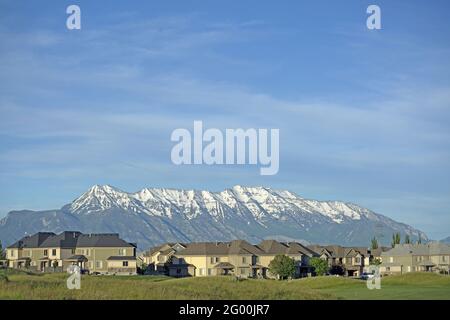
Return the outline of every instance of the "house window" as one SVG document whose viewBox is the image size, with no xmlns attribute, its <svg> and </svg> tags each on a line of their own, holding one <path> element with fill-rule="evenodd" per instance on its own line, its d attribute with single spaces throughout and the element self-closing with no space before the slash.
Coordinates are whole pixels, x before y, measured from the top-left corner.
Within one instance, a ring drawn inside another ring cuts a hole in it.
<svg viewBox="0 0 450 320">
<path fill-rule="evenodd" d="M 390 267 L 386 267 L 386 271 L 390 271 Z"/>
<path fill-rule="evenodd" d="M 389 257 L 389 262 L 392 263 L 393 263 L 394 259 L 393 257 Z"/>
<path fill-rule="evenodd" d="M 360 257 L 356 257 L 355 259 L 355 263 L 359 264 L 360 262 L 361 264 L 361 258 Z"/>
<path fill-rule="evenodd" d="M 49 256 L 48 255 L 48 251 L 49 250 L 45 249 L 43 254 L 44 254 L 45 257 Z"/>
<path fill-rule="evenodd" d="M 158 257 L 158 261 L 161 262 L 162 262 L 166 259 L 163 258 L 166 258 L 162 255 L 159 255 Z"/>
<path fill-rule="evenodd" d="M 208 275 L 212 275 L 212 269 L 210 268 L 208 268 Z"/>
<path fill-rule="evenodd" d="M 205 274 L 205 269 L 204 268 L 200 268 L 199 271 L 199 275 L 201 276 Z"/>
<path fill-rule="evenodd" d="M 56 256 L 56 251 L 57 253 L 56 249 L 52 249 L 52 256 Z"/>
<path fill-rule="evenodd" d="M 126 250 L 122 248 L 120 249 L 119 250 L 119 256 L 125 256 L 126 254 Z"/>
<path fill-rule="evenodd" d="M 216 263 L 220 262 L 220 258 L 218 257 L 211 257 L 210 260 L 211 263 Z"/>
<path fill-rule="evenodd" d="M 10 257 L 14 257 L 15 255 L 15 254 L 14 250 L 10 250 L 10 255 L 9 253 Z"/>
<path fill-rule="evenodd" d="M 74 248 L 72 249 L 71 250 L 71 254 L 74 255 L 76 251 Z"/>
<path fill-rule="evenodd" d="M 258 263 L 260 262 L 260 260 L 259 256 L 256 256 L 255 258 L 255 262 Z"/>
<path fill-rule="evenodd" d="M 97 259 L 96 264 L 96 268 L 102 268 L 102 261 L 98 261 Z"/>
<path fill-rule="evenodd" d="M 442 256 L 442 261 L 445 262 L 447 261 L 446 257 L 447 258 L 446 256 Z"/>
<path fill-rule="evenodd" d="M 128 261 L 123 261 L 122 264 L 123 267 L 128 267 Z"/>
<path fill-rule="evenodd" d="M 90 254 L 90 250 L 88 249 L 85 250 L 85 255 L 89 256 Z"/>
<path fill-rule="evenodd" d="M 246 268 L 240 268 L 240 273 L 241 275 L 246 274 L 246 270 L 247 272 Z"/>
<path fill-rule="evenodd" d="M 242 263 L 247 263 L 247 258 L 246 257 L 242 257 Z"/>
</svg>

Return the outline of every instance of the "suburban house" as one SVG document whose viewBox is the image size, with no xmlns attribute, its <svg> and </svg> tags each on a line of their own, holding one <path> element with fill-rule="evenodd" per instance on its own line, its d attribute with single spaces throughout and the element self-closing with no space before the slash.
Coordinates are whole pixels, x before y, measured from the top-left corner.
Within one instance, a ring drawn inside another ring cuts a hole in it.
<svg viewBox="0 0 450 320">
<path fill-rule="evenodd" d="M 450 270 L 450 245 L 438 242 L 433 242 L 428 244 L 397 244 L 394 248 L 382 253 L 382 263 L 380 267 L 380 272 L 383 274 L 400 274 L 408 272 L 440 272 L 448 274 Z"/>
<path fill-rule="evenodd" d="M 281 254 L 286 255 L 292 258 L 296 261 L 296 277 L 306 276 L 312 271 L 308 260 L 318 254 L 296 242 L 284 243 L 273 240 L 266 240 L 257 245 L 253 245 L 243 240 L 235 240 L 228 242 L 196 242 L 187 244 L 175 243 L 177 244 L 169 243 L 150 249 L 141 258 L 144 262 L 148 264 L 150 271 L 177 277 L 197 276 L 233 275 L 246 278 L 251 277 L 255 278 L 262 277 L 273 277 L 268 270 L 269 264 L 276 256 Z"/>
<path fill-rule="evenodd" d="M 62 272 L 66 270 L 69 265 L 78 265 L 84 272 L 96 274 L 136 274 L 137 269 L 136 262 L 136 245 L 127 242 L 119 238 L 119 234 L 85 234 L 75 231 L 66 231 L 58 234 L 47 232 L 39 232 L 33 235 L 24 237 L 6 248 L 6 258 L 8 262 L 8 266 L 12 268 L 26 268 L 38 271 L 47 272 Z"/>
<path fill-rule="evenodd" d="M 167 243 L 154 247 L 140 255 L 139 258 L 147 267 L 147 274 L 163 274 L 167 273 L 167 266 L 170 265 L 171 259 L 174 253 L 175 253 L 186 248 L 185 244 L 177 243 Z"/>
<path fill-rule="evenodd" d="M 378 258 L 381 262 L 381 253 L 388 248 L 371 249 L 363 247 L 344 247 L 336 245 L 321 246 L 319 245 L 314 245 L 307 247 L 310 249 L 318 253 L 321 258 L 327 261 L 332 273 L 347 275 L 345 276 L 359 277 L 374 260 Z"/>
</svg>

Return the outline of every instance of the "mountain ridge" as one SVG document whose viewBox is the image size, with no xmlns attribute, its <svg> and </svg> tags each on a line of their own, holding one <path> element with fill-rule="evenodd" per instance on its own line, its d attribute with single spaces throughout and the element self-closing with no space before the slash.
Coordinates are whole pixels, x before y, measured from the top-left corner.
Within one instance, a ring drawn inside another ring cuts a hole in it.
<svg viewBox="0 0 450 320">
<path fill-rule="evenodd" d="M 119 232 L 124 239 L 135 242 L 142 248 L 168 241 L 222 241 L 241 238 L 255 243 L 269 236 L 299 239 L 309 242 L 328 244 L 332 243 L 346 245 L 369 245 L 372 237 L 377 236 L 382 244 L 389 244 L 392 233 L 408 234 L 413 240 L 419 238 L 428 239 L 424 233 L 408 225 L 394 220 L 353 203 L 340 201 L 321 201 L 303 198 L 288 190 L 281 190 L 264 187 L 245 187 L 237 185 L 222 191 L 213 192 L 205 190 L 188 190 L 168 188 L 145 188 L 136 192 L 130 193 L 109 185 L 94 185 L 73 201 L 56 210 L 33 211 L 27 210 L 10 212 L 6 217 L 0 220 L 0 238 L 5 244 L 16 240 L 25 234 L 40 231 L 64 231 L 64 228 L 86 232 Z"/>
</svg>

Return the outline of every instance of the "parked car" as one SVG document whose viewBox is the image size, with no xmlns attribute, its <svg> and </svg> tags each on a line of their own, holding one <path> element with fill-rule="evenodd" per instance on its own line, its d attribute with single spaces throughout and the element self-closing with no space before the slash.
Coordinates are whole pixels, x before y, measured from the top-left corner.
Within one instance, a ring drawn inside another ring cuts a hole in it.
<svg viewBox="0 0 450 320">
<path fill-rule="evenodd" d="M 367 273 L 365 272 L 361 274 L 360 279 L 365 280 L 369 280 L 374 278 L 375 276 L 375 275 L 371 273 Z"/>
</svg>

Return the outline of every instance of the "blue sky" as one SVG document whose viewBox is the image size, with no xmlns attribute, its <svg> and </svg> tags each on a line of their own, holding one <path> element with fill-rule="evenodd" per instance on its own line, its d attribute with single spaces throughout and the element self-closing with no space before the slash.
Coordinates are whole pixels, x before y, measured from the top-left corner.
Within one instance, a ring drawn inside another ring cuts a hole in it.
<svg viewBox="0 0 450 320">
<path fill-rule="evenodd" d="M 450 235 L 450 38 L 449 1 L 260 1 L 67 1 L 0 1 L 0 217 L 15 209 L 48 209 L 62 207 L 94 184 L 110 184 L 127 191 L 135 191 L 144 187 L 168 187 L 219 190 L 236 185 L 260 185 L 291 190 L 306 198 L 350 201 L 414 226 L 439 239 Z M 228 128 L 280 128 L 280 172 L 274 176 L 260 176 L 256 166 L 174 166 L 170 160 L 170 133 L 177 128 L 192 128 L 193 120 L 202 120 L 205 127 Z M 382 9 L 382 30 L 371 31 L 366 28 L 366 7 L 377 3 Z M 76 4 L 81 7 L 82 29 L 74 32 L 66 29 L 66 6 Z"/>
</svg>

